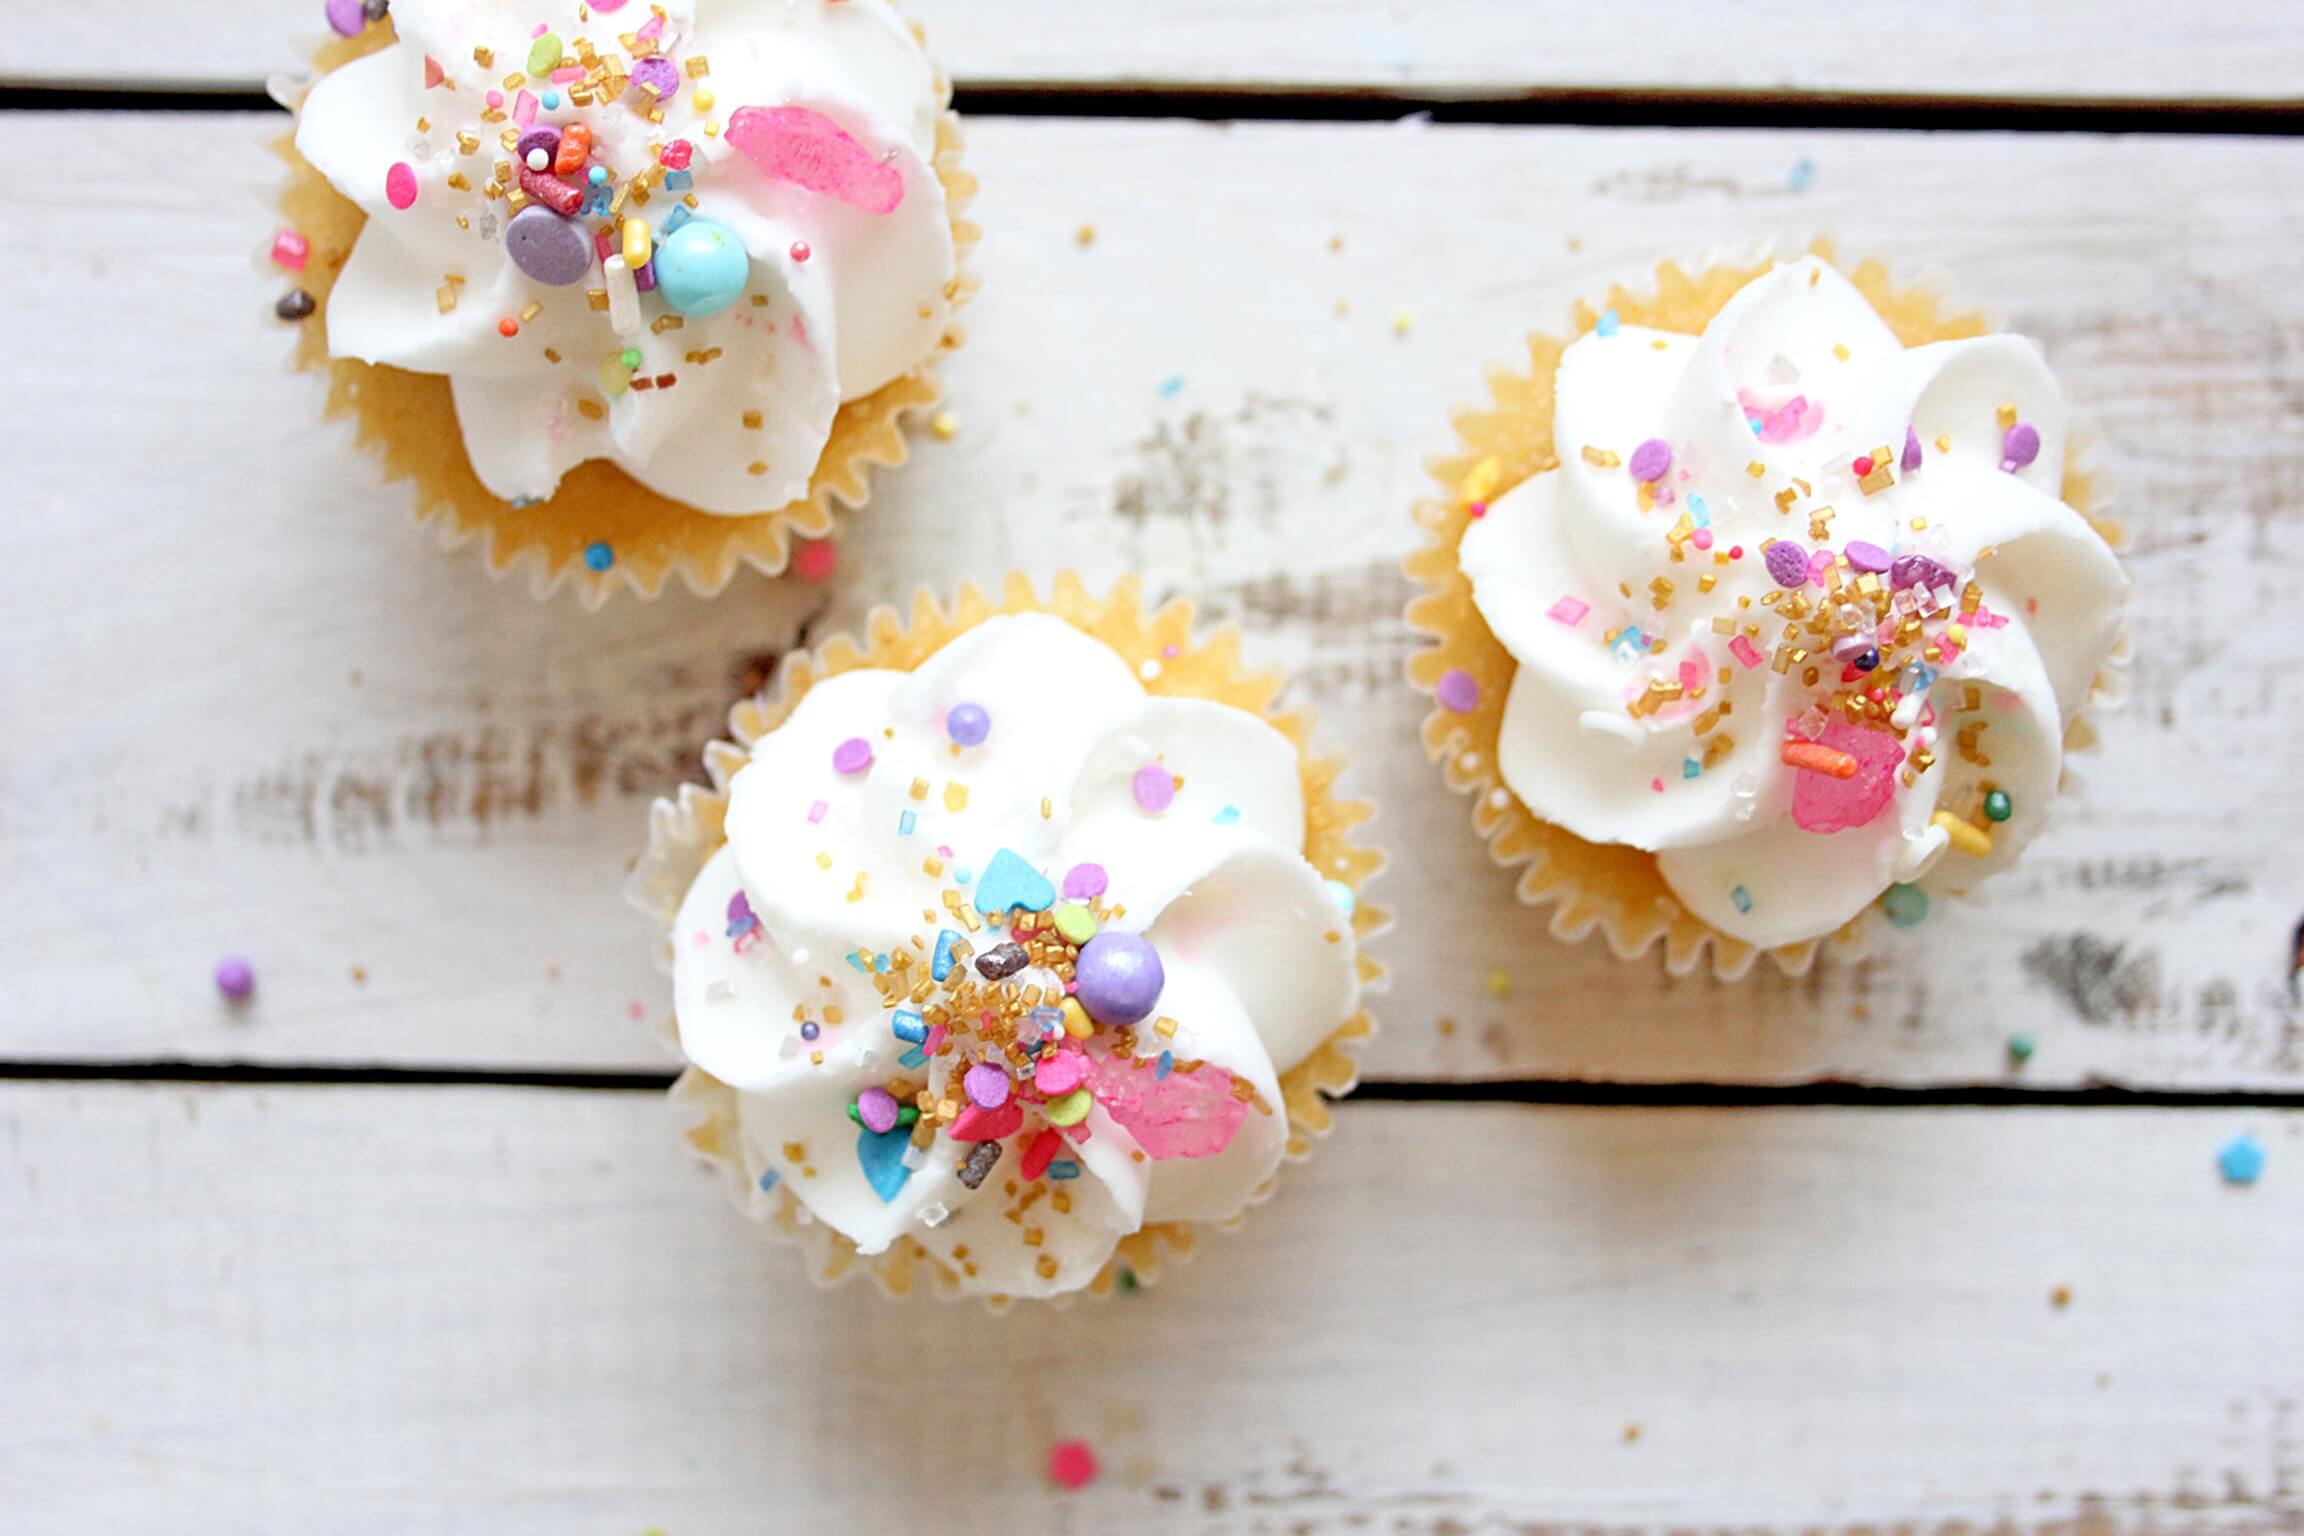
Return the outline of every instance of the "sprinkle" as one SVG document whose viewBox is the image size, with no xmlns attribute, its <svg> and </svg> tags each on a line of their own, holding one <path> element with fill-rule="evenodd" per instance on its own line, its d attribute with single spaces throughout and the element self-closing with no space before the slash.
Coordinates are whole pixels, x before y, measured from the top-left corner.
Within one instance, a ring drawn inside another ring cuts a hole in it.
<svg viewBox="0 0 2304 1536">
<path fill-rule="evenodd" d="M 1573 596 L 1563 596 L 1554 603 L 1548 611 L 1548 617 L 1570 628 L 1580 624 L 1590 611 L 1590 604 Z"/>
<path fill-rule="evenodd" d="M 898 1120 L 899 1103 L 886 1088 L 872 1087 L 865 1090 L 859 1095 L 854 1105 L 856 1119 L 867 1129 L 875 1133 L 885 1133 L 895 1128 Z"/>
<path fill-rule="evenodd" d="M 1228 804 L 1221 808 L 1211 819 L 1214 825 L 1233 825 L 1239 821 L 1241 813 L 1237 806 Z"/>
<path fill-rule="evenodd" d="M 980 1062 L 967 1070 L 963 1077 L 963 1088 L 970 1102 L 984 1109 L 997 1109 L 1008 1101 L 1011 1089 L 1009 1075 L 998 1066 L 988 1062 Z"/>
<path fill-rule="evenodd" d="M 874 756 L 870 743 L 862 737 L 853 737 L 841 742 L 834 750 L 831 763 L 836 773 L 847 775 L 861 773 L 871 766 Z"/>
<path fill-rule="evenodd" d="M 1054 907 L 1054 924 L 1058 933 L 1073 945 L 1084 945 L 1099 931 L 1096 919 L 1086 904 L 1068 900 Z"/>
<path fill-rule="evenodd" d="M 405 210 L 414 204 L 418 195 L 418 183 L 413 167 L 405 162 L 395 162 L 386 173 L 385 192 L 389 205 L 396 210 Z"/>
<path fill-rule="evenodd" d="M 2035 1052 L 2035 1043 L 2031 1036 L 2021 1033 L 2014 1033 L 2007 1038 L 2005 1049 L 2012 1063 L 2021 1065 L 2029 1060 Z"/>
<path fill-rule="evenodd" d="M 1102 866 L 1094 863 L 1081 863 L 1073 866 L 1064 877 L 1062 893 L 1065 897 L 1076 900 L 1091 900 L 1105 893 L 1108 887 L 1108 876 Z"/>
<path fill-rule="evenodd" d="M 1702 765 L 1696 757 L 1685 757 L 1682 766 L 1682 776 L 1684 780 L 1697 778 L 1702 773 Z"/>
<path fill-rule="evenodd" d="M 811 258 L 812 250 L 808 242 L 796 240 L 790 245 L 788 253 L 792 261 L 797 264 L 804 264 Z"/>
<path fill-rule="evenodd" d="M 1086 1087 L 1080 1087 L 1048 1103 L 1045 1112 L 1050 1123 L 1059 1127 L 1067 1127 L 1078 1124 L 1085 1120 L 1094 1102 L 1092 1095 Z"/>
<path fill-rule="evenodd" d="M 957 436 L 960 426 L 958 415 L 948 411 L 935 413 L 929 424 L 933 436 L 943 441 L 949 441 Z"/>
<path fill-rule="evenodd" d="M 1034 1073 L 1034 1087 L 1041 1093 L 1051 1098 L 1058 1098 L 1071 1094 L 1082 1086 L 1088 1076 L 1089 1062 L 1084 1052 L 1077 1050 L 1061 1050 L 1039 1061 Z"/>
<path fill-rule="evenodd" d="M 588 568 L 597 573 L 606 571 L 614 565 L 614 552 L 612 547 L 607 541 L 595 541 L 585 548 L 583 558 Z"/>
<path fill-rule="evenodd" d="M 982 706 L 971 702 L 965 702 L 954 706 L 947 712 L 946 723 L 947 734 L 954 743 L 963 747 L 973 747 L 981 744 L 988 736 L 990 728 L 989 714 Z"/>
<path fill-rule="evenodd" d="M 1672 468 L 1673 456 L 1670 446 L 1661 439 L 1652 438 L 1642 442 L 1634 449 L 1629 462 L 1630 473 L 1635 481 L 1649 484 L 1659 480 Z"/>
<path fill-rule="evenodd" d="M 1808 584 L 1810 567 L 1808 553 L 1803 546 L 1788 540 L 1777 540 L 1768 546 L 1764 558 L 1769 573 L 1779 586 L 1789 589 L 1797 589 Z"/>
<path fill-rule="evenodd" d="M 1038 1179 L 1057 1152 L 1062 1149 L 1062 1139 L 1055 1131 L 1043 1128 L 1024 1151 L 1020 1171 L 1022 1178 L 1027 1182 Z"/>
<path fill-rule="evenodd" d="M 1476 679 L 1463 669 L 1449 669 L 1440 679 L 1436 690 L 1437 702 L 1454 713 L 1469 713 L 1478 706 L 1481 691 Z"/>
<path fill-rule="evenodd" d="M 931 963 L 931 978 L 940 983 L 948 978 L 955 963 L 955 948 L 962 941 L 959 931 L 948 929 L 940 930 L 934 944 Z"/>
<path fill-rule="evenodd" d="M 1162 1050 L 1155 1066 L 1155 1081 L 1165 1080 L 1172 1072 L 1174 1064 L 1174 1055 L 1172 1050 Z"/>
<path fill-rule="evenodd" d="M 231 955 L 219 961 L 214 970 L 214 983 L 223 997 L 234 1003 L 244 1002 L 253 994 L 256 980 L 251 963 L 243 956 Z"/>
<path fill-rule="evenodd" d="M 2243 1132 L 2226 1143 L 2218 1152 L 2218 1165 L 2224 1181 L 2229 1184 L 2243 1186 L 2255 1184 L 2260 1176 L 2266 1161 L 2266 1149 L 2251 1134 Z"/>
<path fill-rule="evenodd" d="M 1090 1485 L 1098 1476 L 1099 1466 L 1094 1452 L 1086 1441 L 1070 1440 L 1057 1443 L 1049 1449 L 1048 1476 L 1050 1481 L 1064 1488 L 1076 1491 Z"/>
<path fill-rule="evenodd" d="M 2030 424 L 2019 422 L 2008 429 L 2004 436 L 2002 470 L 2013 472 L 2028 466 L 2037 458 L 2041 446 L 2038 430 Z"/>
<path fill-rule="evenodd" d="M 1909 929 L 1918 926 L 1928 918 L 1931 902 L 1928 892 L 1916 885 L 1900 883 L 1890 885 L 1881 898 L 1882 908 L 1889 921 L 1898 928 Z"/>
<path fill-rule="evenodd" d="M 981 1186 L 1001 1157 L 1002 1149 L 1000 1142 L 987 1140 L 974 1143 L 957 1175 L 960 1183 L 966 1188 L 973 1190 Z"/>
<path fill-rule="evenodd" d="M 1156 814 L 1165 811 L 1173 802 L 1176 791 L 1176 779 L 1165 767 L 1157 763 L 1147 763 L 1138 769 L 1133 777 L 1132 788 L 1135 801 L 1145 811 Z"/>
<path fill-rule="evenodd" d="M 1795 193 L 1805 192 L 1815 175 L 1815 167 L 1812 160 L 1805 156 L 1793 162 L 1787 173 L 1786 182 L 1788 190 Z"/>
<path fill-rule="evenodd" d="M 1077 1179 L 1082 1171 L 1080 1163 L 1070 1159 L 1057 1159 L 1050 1162 L 1045 1175 L 1052 1181 L 1068 1181 Z"/>
<path fill-rule="evenodd" d="M 1900 467 L 1907 475 L 1921 467 L 1923 455 L 1920 443 L 1913 428 L 1908 426 L 1900 461 Z"/>
<path fill-rule="evenodd" d="M 292 271 L 302 271 L 308 262 L 309 244 L 305 236 L 294 230 L 284 229 L 276 233 L 271 249 L 271 258 L 275 264 Z"/>
<path fill-rule="evenodd" d="M 1990 835 L 1964 819 L 1944 810 L 1937 810 L 1931 818 L 1931 824 L 1945 831 L 1953 848 L 1966 855 L 1979 858 L 1991 854 L 1993 844 Z"/>
<path fill-rule="evenodd" d="M 1622 462 L 1614 451 L 1587 444 L 1581 450 L 1581 456 L 1585 462 L 1601 469 L 1614 469 Z"/>
<path fill-rule="evenodd" d="M 915 832 L 917 824 L 917 816 L 915 812 L 907 809 L 900 812 L 898 820 L 898 831 L 900 836 L 911 836 Z"/>
<path fill-rule="evenodd" d="M 835 572 L 838 556 L 837 546 L 829 539 L 802 540 L 795 550 L 792 566 L 794 573 L 804 581 L 815 583 L 825 581 Z"/>
<path fill-rule="evenodd" d="M 1874 544 L 1864 541 L 1851 541 L 1843 549 L 1851 567 L 1860 572 L 1879 573 L 1890 571 L 1891 558 L 1887 551 Z"/>
<path fill-rule="evenodd" d="M 2003 790 L 1994 789 L 1987 792 L 1984 798 L 1983 807 L 1987 819 L 1996 823 L 2003 823 L 2009 820 L 2013 813 L 2012 800 Z"/>
<path fill-rule="evenodd" d="M 1732 656 L 1747 669 L 1757 668 L 1764 662 L 1764 656 L 1747 636 L 1739 634 L 1729 641 L 1727 648 Z"/>
<path fill-rule="evenodd" d="M 1613 307 L 1600 313 L 1595 326 L 1595 334 L 1603 339 L 1617 336 L 1620 323 L 1619 314 Z"/>
<path fill-rule="evenodd" d="M 1731 895 L 1732 902 L 1739 913 L 1749 913 L 1753 906 L 1753 900 L 1747 888 L 1740 884 L 1733 888 Z"/>
<path fill-rule="evenodd" d="M 317 310 L 316 299 L 306 290 L 299 287 L 288 291 L 275 303 L 275 315 L 282 320 L 299 321 L 310 317 Z"/>
<path fill-rule="evenodd" d="M 804 1021 L 801 1026 L 799 1032 L 802 1039 L 811 1042 L 817 1040 L 821 1034 L 821 1027 L 816 1021 Z"/>
<path fill-rule="evenodd" d="M 922 1014 L 910 1009 L 898 1009 L 891 1016 L 891 1029 L 895 1038 L 917 1045 L 926 1042 L 927 1030 Z"/>
<path fill-rule="evenodd" d="M 1330 899 L 1347 920 L 1353 915 L 1356 909 L 1356 894 L 1350 886 L 1339 880 L 1329 879 L 1325 883 Z"/>
<path fill-rule="evenodd" d="M 1859 769 L 1858 760 L 1851 754 L 1808 741 L 1787 739 L 1781 748 L 1781 761 L 1792 767 L 1825 774 L 1838 779 L 1852 779 Z"/>
</svg>

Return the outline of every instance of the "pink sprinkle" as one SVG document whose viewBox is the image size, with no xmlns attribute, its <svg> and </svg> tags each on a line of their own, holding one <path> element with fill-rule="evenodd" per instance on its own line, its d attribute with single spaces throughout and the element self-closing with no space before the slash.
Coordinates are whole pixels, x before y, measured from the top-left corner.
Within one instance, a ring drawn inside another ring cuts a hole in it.
<svg viewBox="0 0 2304 1536">
<path fill-rule="evenodd" d="M 661 36 L 665 21 L 664 15 L 659 12 L 637 30 L 636 37 L 642 40 L 653 40 Z"/>
<path fill-rule="evenodd" d="M 302 271 L 307 263 L 309 247 L 307 238 L 293 230 L 281 230 L 276 234 L 271 251 L 271 258 L 278 265 L 291 271 Z"/>
<path fill-rule="evenodd" d="M 1705 665 L 1693 659 L 1685 659 L 1678 665 L 1678 679 L 1685 690 L 1694 691 L 1703 685 L 1707 669 Z"/>
<path fill-rule="evenodd" d="M 485 93 L 484 99 L 487 105 L 492 110 L 501 109 L 505 100 L 500 90 L 491 89 Z"/>
<path fill-rule="evenodd" d="M 635 999 L 629 1002 L 627 1010 L 629 1017 L 636 1021 L 644 1019 L 647 1011 L 645 1005 L 640 1001 Z"/>
<path fill-rule="evenodd" d="M 1054 1097 L 1068 1094 L 1080 1085 L 1088 1076 L 1088 1060 L 1084 1052 L 1076 1050 L 1062 1050 L 1041 1060 L 1035 1069 L 1034 1084 L 1041 1093 Z"/>
<path fill-rule="evenodd" d="M 1108 874 L 1100 864 L 1082 863 L 1072 867 L 1063 878 L 1063 893 L 1068 899 L 1091 900 L 1103 894 L 1108 887 Z"/>
<path fill-rule="evenodd" d="M 1663 793 L 1665 789 L 1665 783 L 1661 777 L 1652 778 L 1651 785 L 1652 790 L 1657 793 Z"/>
<path fill-rule="evenodd" d="M 1163 658 L 1172 659 L 1180 654 L 1180 648 L 1174 644 L 1165 644 L 1162 648 Z"/>
<path fill-rule="evenodd" d="M 1085 1441 L 1073 1440 L 1056 1443 L 1049 1452 L 1048 1475 L 1051 1481 L 1066 1489 L 1077 1490 L 1087 1487 L 1098 1477 L 1099 1467 L 1095 1453 Z"/>
<path fill-rule="evenodd" d="M 1830 549 L 1820 548 L 1811 554 L 1809 565 L 1809 576 L 1811 581 L 1820 584 L 1824 581 L 1826 574 L 1835 566 L 1836 558 Z"/>
<path fill-rule="evenodd" d="M 933 1056 L 947 1037 L 948 1031 L 945 1025 L 939 1024 L 931 1028 L 921 1047 L 926 1054 Z"/>
<path fill-rule="evenodd" d="M 1750 669 L 1759 667 L 1764 659 L 1762 653 L 1756 648 L 1748 637 L 1739 634 L 1730 640 L 1727 649 L 1745 668 Z"/>
<path fill-rule="evenodd" d="M 844 775 L 859 773 L 869 767 L 874 759 L 870 743 L 862 737 L 853 737 L 842 742 L 833 750 L 832 763 L 835 771 Z"/>
<path fill-rule="evenodd" d="M 712 941 L 712 936 L 707 930 L 699 929 L 693 933 L 692 943 L 696 948 L 708 947 Z"/>
<path fill-rule="evenodd" d="M 964 1074 L 963 1087 L 971 1103 L 988 1110 L 999 1108 L 1009 1100 L 1011 1084 L 1009 1076 L 1003 1069 L 989 1062 L 979 1062 Z"/>
<path fill-rule="evenodd" d="M 538 99 L 529 91 L 522 89 L 517 93 L 512 113 L 514 121 L 523 128 L 533 125 L 538 109 Z"/>
<path fill-rule="evenodd" d="M 1708 528 L 1699 528 L 1694 531 L 1690 540 L 1699 551 L 1708 551 L 1713 548 L 1715 541 L 1712 531 Z"/>
<path fill-rule="evenodd" d="M 1164 811 L 1172 804 L 1175 793 L 1175 778 L 1165 767 L 1156 763 L 1149 763 L 1139 768 L 1133 778 L 1133 795 L 1140 808 L 1156 814 Z"/>
<path fill-rule="evenodd" d="M 1464 670 L 1451 668 L 1442 675 L 1436 689 L 1437 700 L 1445 708 L 1456 713 L 1469 713 L 1477 707 L 1480 699 L 1480 689 L 1476 679 Z"/>
<path fill-rule="evenodd" d="M 808 582 L 821 582 L 829 578 L 836 568 L 838 559 L 837 544 L 827 539 L 801 541 L 794 552 L 792 569 L 799 578 Z"/>
<path fill-rule="evenodd" d="M 1548 611 L 1548 617 L 1569 627 L 1579 625 L 1590 612 L 1590 604 L 1573 596 L 1562 596 Z"/>
<path fill-rule="evenodd" d="M 548 29 L 547 23 L 539 22 L 535 26 L 531 33 L 532 39 L 540 38 L 545 34 Z"/>
<path fill-rule="evenodd" d="M 556 84 L 566 84 L 584 78 L 586 71 L 582 65 L 566 65 L 552 71 L 550 78 Z"/>
<path fill-rule="evenodd" d="M 388 203 L 396 210 L 405 210 L 415 203 L 418 193 L 418 182 L 413 168 L 405 162 L 395 162 L 388 171 L 385 181 L 385 191 Z"/>
<path fill-rule="evenodd" d="M 829 809 L 828 802 L 821 800 L 817 800 L 813 804 L 808 814 L 808 821 L 812 824 L 821 823 Z"/>
<path fill-rule="evenodd" d="M 799 106 L 762 107 L 744 106 L 730 116 L 723 138 L 773 180 L 786 181 L 876 215 L 891 213 L 905 197 L 902 172 L 879 157 L 824 114 Z"/>
<path fill-rule="evenodd" d="M 812 257 L 812 249 L 808 242 L 801 240 L 796 240 L 791 244 L 789 251 L 790 259 L 797 264 L 805 264 Z"/>
</svg>

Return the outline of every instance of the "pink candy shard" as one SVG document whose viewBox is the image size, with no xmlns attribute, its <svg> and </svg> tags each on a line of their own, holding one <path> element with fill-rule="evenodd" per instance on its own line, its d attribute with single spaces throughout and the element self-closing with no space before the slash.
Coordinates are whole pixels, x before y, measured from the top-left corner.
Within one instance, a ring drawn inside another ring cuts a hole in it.
<svg viewBox="0 0 2304 1536">
<path fill-rule="evenodd" d="M 902 175 L 891 165 L 885 164 L 829 118 L 808 108 L 790 107 L 736 109 L 727 123 L 723 137 L 772 179 L 784 180 L 874 214 L 888 214 L 901 203 L 904 193 Z"/>
<path fill-rule="evenodd" d="M 1846 780 L 1806 769 L 1794 769 L 1793 816 L 1797 825 L 1812 833 L 1827 834 L 1869 824 L 1890 805 L 1896 786 L 1896 771 L 1906 755 L 1902 746 L 1888 733 L 1841 721 L 1827 725 L 1816 739 L 1820 745 L 1854 756 L 1858 765 L 1856 773 Z"/>
<path fill-rule="evenodd" d="M 1748 637 L 1740 634 L 1732 639 L 1727 647 L 1733 657 L 1747 669 L 1756 668 L 1766 659 Z"/>
<path fill-rule="evenodd" d="M 1234 1075 L 1211 1064 L 1194 1071 L 1175 1070 L 1160 1078 L 1153 1063 L 1097 1053 L 1090 1075 L 1090 1091 L 1115 1122 L 1128 1131 L 1151 1160 L 1217 1156 L 1232 1142 L 1247 1114 L 1247 1103 L 1233 1094 Z"/>
<path fill-rule="evenodd" d="M 404 210 L 413 205 L 418 195 L 418 182 L 413 167 L 404 162 L 396 162 L 388 169 L 385 180 L 385 192 L 388 203 L 396 210 Z"/>
<path fill-rule="evenodd" d="M 1591 612 L 1589 604 L 1573 596 L 1562 596 L 1548 611 L 1548 616 L 1558 622 L 1571 627 L 1578 625 Z"/>
</svg>

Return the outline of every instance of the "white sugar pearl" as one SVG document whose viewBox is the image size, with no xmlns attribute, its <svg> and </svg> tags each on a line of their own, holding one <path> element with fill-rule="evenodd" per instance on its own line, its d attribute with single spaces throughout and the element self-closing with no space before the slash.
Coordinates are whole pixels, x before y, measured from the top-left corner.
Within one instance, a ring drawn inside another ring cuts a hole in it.
<svg viewBox="0 0 2304 1536">
<path fill-rule="evenodd" d="M 549 169 L 552 159 L 543 148 L 538 147 L 531 150 L 527 156 L 526 163 L 529 169 L 540 173 Z"/>
</svg>

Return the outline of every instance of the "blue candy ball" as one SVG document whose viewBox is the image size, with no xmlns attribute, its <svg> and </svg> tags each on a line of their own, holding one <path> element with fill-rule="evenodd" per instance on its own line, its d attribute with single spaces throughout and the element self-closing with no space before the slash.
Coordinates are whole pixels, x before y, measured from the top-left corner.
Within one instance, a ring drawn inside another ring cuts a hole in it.
<svg viewBox="0 0 2304 1536">
<path fill-rule="evenodd" d="M 734 304 L 743 293 L 749 278 L 749 254 L 735 234 L 714 222 L 695 218 L 658 242 L 653 261 L 658 290 L 668 305 L 685 316 L 701 318 L 716 314 Z"/>
</svg>

